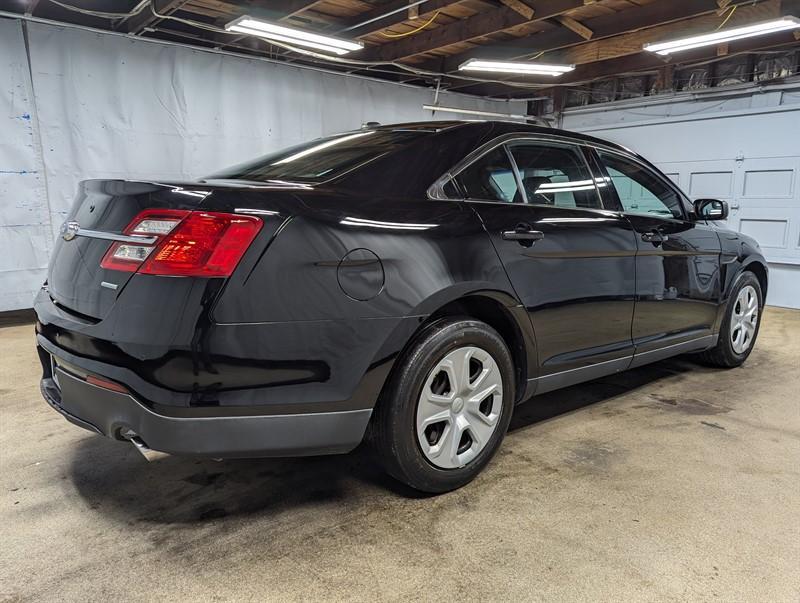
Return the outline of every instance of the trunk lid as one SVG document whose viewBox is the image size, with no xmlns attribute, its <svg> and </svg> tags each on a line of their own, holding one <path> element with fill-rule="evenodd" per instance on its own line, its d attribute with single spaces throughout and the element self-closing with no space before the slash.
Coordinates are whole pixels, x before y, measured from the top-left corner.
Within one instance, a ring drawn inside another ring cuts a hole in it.
<svg viewBox="0 0 800 603">
<path fill-rule="evenodd" d="M 74 203 L 57 239 L 48 272 L 48 290 L 53 301 L 64 309 L 90 319 L 100 320 L 106 316 L 133 273 L 101 268 L 101 261 L 114 240 L 102 237 L 119 235 L 139 212 L 147 208 L 197 210 L 213 189 L 196 183 L 184 184 L 167 184 L 113 180 L 89 180 L 81 183 Z M 75 236 L 78 227 L 92 236 Z"/>
</svg>

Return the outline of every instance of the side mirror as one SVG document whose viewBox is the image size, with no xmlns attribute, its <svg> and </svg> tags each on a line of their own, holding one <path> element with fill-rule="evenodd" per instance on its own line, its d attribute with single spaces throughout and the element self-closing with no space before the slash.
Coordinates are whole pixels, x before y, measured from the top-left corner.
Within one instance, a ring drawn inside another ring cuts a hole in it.
<svg viewBox="0 0 800 603">
<path fill-rule="evenodd" d="M 715 199 L 699 199 L 694 201 L 694 211 L 695 215 L 698 220 L 726 220 L 729 214 L 729 208 L 727 202 Z"/>
</svg>

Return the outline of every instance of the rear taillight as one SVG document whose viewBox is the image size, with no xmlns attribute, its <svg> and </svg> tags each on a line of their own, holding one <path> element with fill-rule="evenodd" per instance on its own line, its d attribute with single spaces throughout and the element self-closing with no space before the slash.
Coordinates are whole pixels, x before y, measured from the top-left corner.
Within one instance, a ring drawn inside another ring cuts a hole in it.
<svg viewBox="0 0 800 603">
<path fill-rule="evenodd" d="M 151 209 L 140 212 L 124 231 L 124 234 L 151 239 L 155 238 L 155 242 L 114 242 L 101 261 L 102 268 L 155 275 L 223 277 L 230 275 L 262 226 L 260 218 L 233 214 L 179 210 L 161 210 Z"/>
</svg>

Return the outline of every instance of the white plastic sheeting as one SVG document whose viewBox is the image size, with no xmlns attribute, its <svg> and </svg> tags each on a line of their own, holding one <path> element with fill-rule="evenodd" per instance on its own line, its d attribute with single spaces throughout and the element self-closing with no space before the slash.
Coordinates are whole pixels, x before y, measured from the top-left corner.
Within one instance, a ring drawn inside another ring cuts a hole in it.
<svg viewBox="0 0 800 603">
<path fill-rule="evenodd" d="M 192 179 L 278 148 L 334 132 L 358 128 L 364 121 L 395 122 L 433 119 L 432 113 L 421 108 L 433 100 L 433 91 L 331 73 L 65 27 L 28 23 L 29 58 L 24 47 L 21 21 L 0 18 L 0 117 L 4 123 L 0 136 L 0 311 L 28 307 L 42 280 L 53 239 L 69 207 L 79 180 L 90 178 Z M 443 92 L 439 101 L 444 105 L 506 113 L 525 113 L 524 103 L 493 102 Z M 439 114 L 437 120 L 455 117 Z"/>
<path fill-rule="evenodd" d="M 52 240 L 49 211 L 36 115 L 29 71 L 21 30 L 18 23 L 0 19 L 0 136 L 0 310 L 29 307 L 32 299 L 45 277 L 45 269 Z"/>
</svg>

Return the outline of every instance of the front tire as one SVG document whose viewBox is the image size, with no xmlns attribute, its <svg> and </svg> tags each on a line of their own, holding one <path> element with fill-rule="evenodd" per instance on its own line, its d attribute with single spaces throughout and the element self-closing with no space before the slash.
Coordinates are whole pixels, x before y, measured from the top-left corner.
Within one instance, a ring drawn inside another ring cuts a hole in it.
<svg viewBox="0 0 800 603">
<path fill-rule="evenodd" d="M 701 361 L 712 366 L 727 368 L 737 367 L 743 364 L 752 351 L 758 334 L 763 306 L 763 296 L 760 283 L 755 274 L 744 270 L 735 282 L 728 300 L 724 318 L 720 330 L 717 346 L 700 354 Z"/>
<path fill-rule="evenodd" d="M 448 318 L 434 322 L 425 329 L 403 357 L 376 408 L 373 427 L 373 442 L 383 466 L 393 477 L 417 490 L 430 493 L 443 493 L 466 485 L 486 466 L 497 450 L 508 428 L 515 399 L 513 362 L 508 348 L 500 335 L 488 324 L 469 318 Z"/>
</svg>

